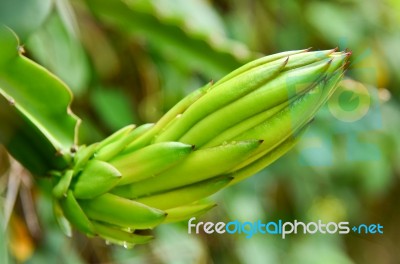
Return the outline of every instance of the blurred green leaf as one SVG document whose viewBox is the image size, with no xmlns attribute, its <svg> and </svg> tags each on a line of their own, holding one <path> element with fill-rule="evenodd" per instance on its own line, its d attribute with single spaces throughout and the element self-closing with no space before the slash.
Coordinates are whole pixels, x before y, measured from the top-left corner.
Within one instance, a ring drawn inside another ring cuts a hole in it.
<svg viewBox="0 0 400 264">
<path fill-rule="evenodd" d="M 250 239 L 238 239 L 238 245 L 236 250 L 241 261 L 241 263 L 246 263 L 250 262 L 253 264 L 278 263 L 283 263 L 279 261 L 281 251 L 279 250 L 279 246 L 275 238 L 276 237 L 268 237 L 259 234 L 254 236 Z"/>
<path fill-rule="evenodd" d="M 102 121 L 111 131 L 115 131 L 125 126 L 136 122 L 136 118 L 133 113 L 133 107 L 127 96 L 123 91 L 115 89 L 98 88 L 93 91 L 91 99 L 92 105 Z"/>
<path fill-rule="evenodd" d="M 99 125 L 94 121 L 93 121 L 91 116 L 87 115 L 88 114 L 83 112 L 81 113 L 77 113 L 82 120 L 82 122 L 79 127 L 78 142 L 82 142 L 80 143 L 85 145 L 93 143 L 101 140 L 105 138 L 107 135 L 101 130 Z"/>
<path fill-rule="evenodd" d="M 0 3 L 0 25 L 4 24 L 11 28 L 18 34 L 21 39 L 26 39 L 29 35 L 40 27 L 49 15 L 53 5 L 53 0 L 31 0 L 27 1 L 23 0 L 2 0 Z"/>
<path fill-rule="evenodd" d="M 66 24 L 66 18 L 62 18 L 59 14 L 53 13 L 49 18 L 41 29 L 32 34 L 27 43 L 27 47 L 35 59 L 44 66 L 49 69 L 66 82 L 76 96 L 80 96 L 87 88 L 90 77 L 90 70 L 86 55 L 78 37 L 71 29 L 71 25 Z M 67 19 L 68 23 L 74 23 L 68 20 Z"/>
<path fill-rule="evenodd" d="M 354 47 L 361 40 L 363 32 L 363 23 L 366 22 L 361 20 L 356 16 L 354 16 L 356 9 L 346 8 L 333 2 L 312 2 L 306 11 L 306 17 L 311 25 L 313 25 L 323 37 L 324 39 L 328 40 L 331 44 L 336 45 L 342 44 L 341 42 L 347 43 L 348 47 Z M 327 23 L 323 23 L 323 21 L 330 21 Z"/>
<path fill-rule="evenodd" d="M 251 56 L 245 47 L 238 45 L 231 45 L 227 42 L 219 43 L 219 40 L 215 41 L 209 37 L 191 35 L 186 26 L 173 23 L 167 19 L 164 21 L 162 16 L 148 11 L 143 11 L 143 6 L 137 5 L 132 1 L 112 1 L 102 0 L 98 1 L 88 0 L 87 1 L 92 11 L 103 21 L 115 27 L 123 32 L 144 37 L 150 41 L 154 49 L 158 50 L 166 56 L 172 62 L 177 62 L 197 70 L 212 78 L 218 78 L 241 65 L 244 61 L 249 60 Z"/>
<path fill-rule="evenodd" d="M 177 26 L 182 25 L 188 28 L 185 30 L 190 31 L 190 34 L 202 36 L 206 38 L 209 37 L 220 38 L 223 43 L 226 34 L 223 22 L 220 16 L 208 1 L 202 0 L 154 0 L 150 1 L 144 0 L 146 1 L 128 1 L 136 8 L 141 11 L 156 14 L 164 21 L 172 24 L 176 24 Z"/>
<path fill-rule="evenodd" d="M 340 263 L 343 264 L 355 264 L 342 250 L 340 241 L 337 236 L 333 236 L 329 237 L 322 235 L 316 235 L 312 236 L 310 235 L 294 244 L 284 259 L 283 263 L 310 264 L 321 264 L 319 263 L 334 264 Z"/>
<path fill-rule="evenodd" d="M 52 201 L 50 197 L 39 192 L 36 199 L 37 213 L 41 224 L 45 229 L 43 234 L 42 243 L 38 244 L 35 254 L 25 263 L 30 264 L 55 263 L 66 264 L 81 264 L 85 263 L 79 255 L 80 248 L 75 248 L 71 242 L 71 238 L 67 237 L 60 231 L 58 226 L 55 221 L 52 208 Z"/>
</svg>

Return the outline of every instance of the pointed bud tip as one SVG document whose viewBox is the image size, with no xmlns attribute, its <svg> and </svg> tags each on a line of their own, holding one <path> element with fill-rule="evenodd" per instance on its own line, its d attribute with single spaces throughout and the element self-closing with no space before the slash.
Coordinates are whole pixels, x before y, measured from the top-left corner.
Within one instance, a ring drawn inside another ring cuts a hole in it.
<svg viewBox="0 0 400 264">
<path fill-rule="evenodd" d="M 283 64 L 284 67 L 288 62 L 290 57 L 290 56 L 288 56 L 285 60 Z"/>
<path fill-rule="evenodd" d="M 328 51 L 328 54 L 332 54 L 338 51 L 338 47 L 335 47 L 335 48 Z"/>
<path fill-rule="evenodd" d="M 342 68 L 343 66 L 343 71 L 345 71 L 349 68 L 351 64 L 350 61 L 347 61 L 343 64 Z"/>
</svg>

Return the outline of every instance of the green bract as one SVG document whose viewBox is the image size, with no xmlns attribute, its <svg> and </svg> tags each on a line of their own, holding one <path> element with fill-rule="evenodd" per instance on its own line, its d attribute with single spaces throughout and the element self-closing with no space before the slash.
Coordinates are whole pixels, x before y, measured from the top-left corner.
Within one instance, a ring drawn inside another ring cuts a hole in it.
<svg viewBox="0 0 400 264">
<path fill-rule="evenodd" d="M 135 128 L 131 126 L 122 129 L 96 145 L 80 148 L 75 157 L 76 166 L 69 193 L 65 200 L 71 195 L 75 196 L 84 214 L 81 220 L 83 224 L 74 224 L 83 231 L 89 234 L 95 233 L 116 243 L 124 244 L 126 235 L 136 234 L 129 244 L 141 243 L 148 240 L 140 237 L 134 230 L 154 227 L 160 223 L 178 221 L 207 211 L 212 205 L 199 202 L 204 198 L 231 184 L 239 181 L 259 171 L 281 156 L 294 146 L 299 136 L 313 118 L 316 112 L 333 93 L 336 85 L 342 76 L 349 54 L 333 50 L 312 52 L 304 50 L 281 53 L 265 57 L 247 64 L 233 72 L 214 84 L 211 83 L 187 96 L 155 124 L 148 124 Z M 91 230 L 86 227 L 88 220 L 94 223 Z M 70 175 L 66 172 L 59 182 L 69 182 L 62 178 Z M 100 161 L 108 166 L 93 166 Z M 109 229 L 96 228 L 99 223 Z M 61 203 L 61 207 L 66 211 L 70 210 Z M 73 224 L 76 219 L 69 219 Z"/>
</svg>

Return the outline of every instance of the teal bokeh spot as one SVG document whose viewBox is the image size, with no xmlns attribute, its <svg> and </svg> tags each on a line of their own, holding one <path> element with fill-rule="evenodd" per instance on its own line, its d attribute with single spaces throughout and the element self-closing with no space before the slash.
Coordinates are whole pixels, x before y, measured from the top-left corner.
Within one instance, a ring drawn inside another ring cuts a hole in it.
<svg viewBox="0 0 400 264">
<path fill-rule="evenodd" d="M 360 98 L 353 92 L 349 91 L 345 91 L 341 93 L 339 97 L 339 104 L 342 109 L 346 111 L 352 111 L 356 110 L 360 103 Z"/>
<path fill-rule="evenodd" d="M 300 164 L 307 166 L 332 166 L 334 161 L 333 149 L 333 145 L 332 138 L 328 135 L 325 134 L 323 130 L 310 128 L 307 132 L 303 137 L 299 143 L 300 147 Z"/>
</svg>

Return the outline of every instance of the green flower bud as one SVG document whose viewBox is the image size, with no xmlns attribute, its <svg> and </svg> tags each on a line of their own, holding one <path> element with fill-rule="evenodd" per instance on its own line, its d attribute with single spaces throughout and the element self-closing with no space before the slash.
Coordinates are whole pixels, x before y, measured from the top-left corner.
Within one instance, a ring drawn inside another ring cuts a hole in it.
<svg viewBox="0 0 400 264">
<path fill-rule="evenodd" d="M 130 245 L 147 242 L 151 237 L 138 234 L 136 230 L 153 228 L 161 223 L 182 220 L 193 215 L 201 214 L 214 206 L 209 203 L 202 205 L 199 201 L 225 187 L 252 175 L 283 155 L 295 145 L 298 138 L 313 118 L 320 107 L 330 98 L 342 76 L 350 53 L 333 50 L 311 52 L 306 50 L 281 53 L 261 58 L 245 65 L 229 74 L 214 84 L 211 83 L 187 96 L 166 114 L 155 124 L 148 124 L 137 127 L 129 126 L 120 130 L 101 142 L 78 150 L 75 157 L 73 171 L 69 170 L 56 182 L 54 193 L 67 219 L 80 230 L 90 235 L 97 234 L 114 243 Z"/>
</svg>

